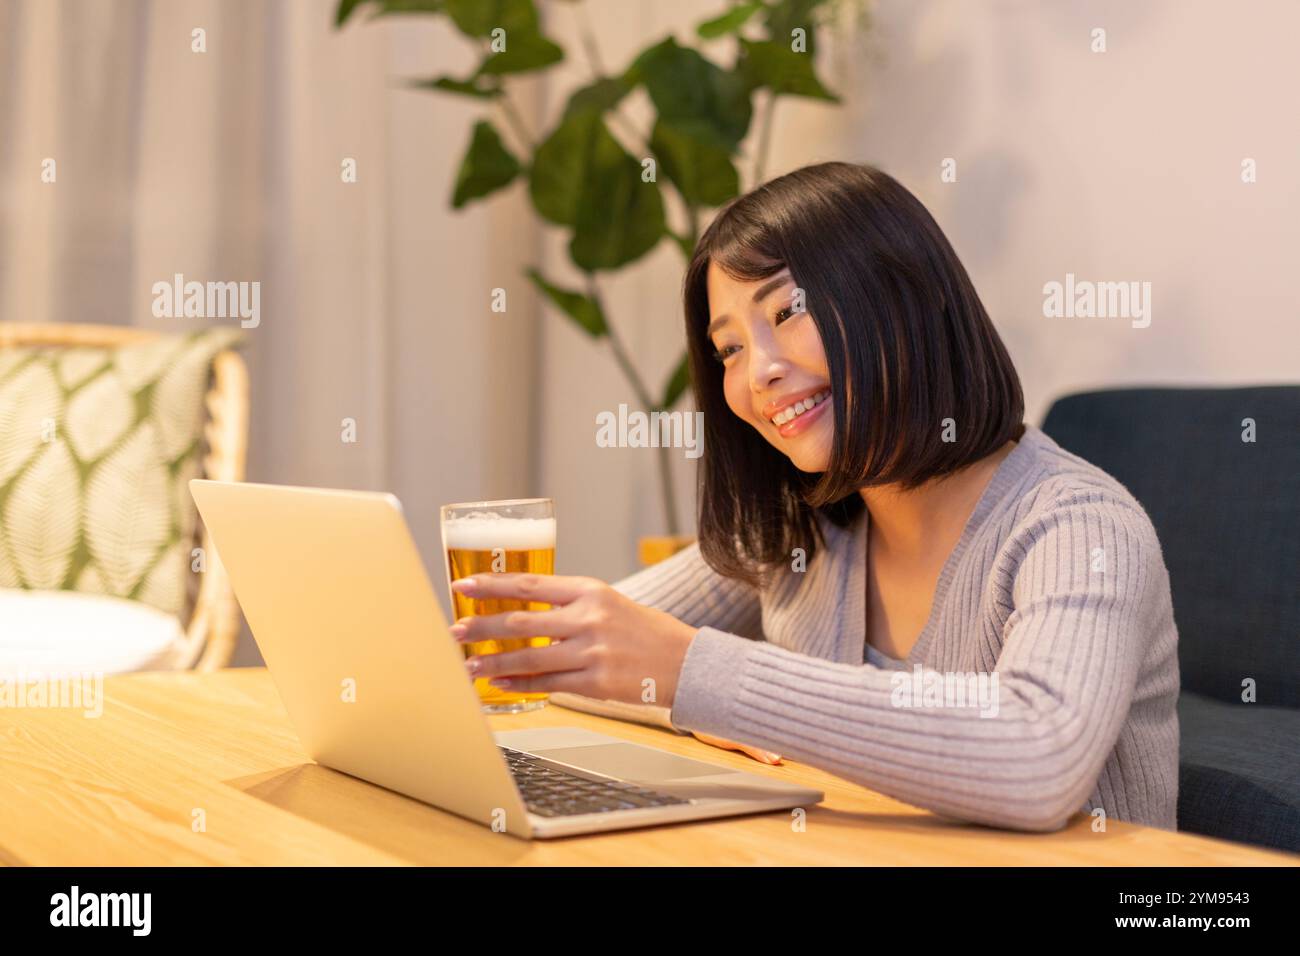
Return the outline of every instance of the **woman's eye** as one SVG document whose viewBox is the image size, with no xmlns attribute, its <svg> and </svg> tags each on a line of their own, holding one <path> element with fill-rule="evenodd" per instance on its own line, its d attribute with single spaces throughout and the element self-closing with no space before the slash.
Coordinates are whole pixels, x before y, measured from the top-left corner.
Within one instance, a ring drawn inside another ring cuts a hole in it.
<svg viewBox="0 0 1300 956">
<path fill-rule="evenodd" d="M 778 311 L 775 316 L 776 324 L 779 324 L 795 314 L 793 306 L 789 306 Z"/>
<path fill-rule="evenodd" d="M 723 362 L 739 348 L 738 346 L 728 345 L 714 351 L 714 358 L 719 362 Z"/>
</svg>

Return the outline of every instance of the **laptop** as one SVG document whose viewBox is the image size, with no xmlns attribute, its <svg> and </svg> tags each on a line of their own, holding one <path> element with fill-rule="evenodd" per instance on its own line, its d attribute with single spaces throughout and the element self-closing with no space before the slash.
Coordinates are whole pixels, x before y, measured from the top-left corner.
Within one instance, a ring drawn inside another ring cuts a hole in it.
<svg viewBox="0 0 1300 956">
<path fill-rule="evenodd" d="M 813 806 L 825 798 L 820 791 L 698 760 L 578 727 L 551 726 L 492 731 L 464 665 L 464 649 L 452 638 L 396 497 L 390 494 L 197 480 L 189 482 L 192 494 L 293 725 L 307 754 L 319 764 L 363 779 L 520 838 L 548 838 Z"/>
</svg>

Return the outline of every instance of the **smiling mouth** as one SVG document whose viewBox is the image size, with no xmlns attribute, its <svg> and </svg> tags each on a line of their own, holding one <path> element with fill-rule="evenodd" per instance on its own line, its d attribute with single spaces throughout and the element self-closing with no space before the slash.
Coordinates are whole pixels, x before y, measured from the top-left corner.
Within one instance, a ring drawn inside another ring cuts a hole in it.
<svg viewBox="0 0 1300 956">
<path fill-rule="evenodd" d="M 771 423 L 779 427 L 793 421 L 802 415 L 820 405 L 829 398 L 831 393 L 829 389 L 825 389 L 812 396 L 782 410 L 770 418 Z"/>
</svg>

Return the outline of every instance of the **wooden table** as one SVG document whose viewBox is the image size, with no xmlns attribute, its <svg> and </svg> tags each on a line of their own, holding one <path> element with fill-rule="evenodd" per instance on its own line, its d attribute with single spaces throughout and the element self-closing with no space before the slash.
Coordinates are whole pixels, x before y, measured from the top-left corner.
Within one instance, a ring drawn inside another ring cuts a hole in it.
<svg viewBox="0 0 1300 956">
<path fill-rule="evenodd" d="M 807 766 L 793 763 L 772 767 L 664 730 L 602 718 L 553 706 L 526 715 L 492 716 L 493 730 L 556 725 L 579 725 L 693 757 L 806 784 L 825 791 L 827 800 L 808 812 L 805 831 L 797 832 L 784 812 L 530 843 L 485 828 L 412 799 L 314 764 L 303 754 L 266 669 L 248 668 L 208 673 L 149 673 L 107 678 L 102 714 L 93 720 L 72 709 L 0 707 L 0 863 L 14 865 L 401 865 L 732 865 L 1297 865 L 1300 856 L 1112 821 L 1106 833 L 1094 833 L 1085 814 L 1054 834 L 1015 833 L 947 821 Z"/>
</svg>

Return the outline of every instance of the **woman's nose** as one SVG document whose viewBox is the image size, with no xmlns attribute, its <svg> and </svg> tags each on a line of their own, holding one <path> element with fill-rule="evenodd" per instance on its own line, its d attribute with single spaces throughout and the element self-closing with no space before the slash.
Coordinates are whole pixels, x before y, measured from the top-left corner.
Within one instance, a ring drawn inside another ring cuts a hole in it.
<svg viewBox="0 0 1300 956">
<path fill-rule="evenodd" d="M 779 356 L 770 351 L 759 347 L 755 347 L 750 365 L 751 389 L 757 393 L 767 391 L 784 377 L 787 372 L 786 364 Z"/>
</svg>

